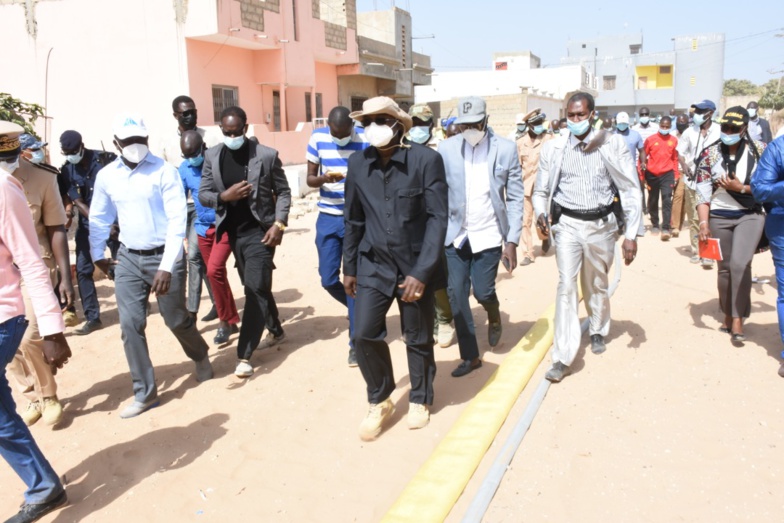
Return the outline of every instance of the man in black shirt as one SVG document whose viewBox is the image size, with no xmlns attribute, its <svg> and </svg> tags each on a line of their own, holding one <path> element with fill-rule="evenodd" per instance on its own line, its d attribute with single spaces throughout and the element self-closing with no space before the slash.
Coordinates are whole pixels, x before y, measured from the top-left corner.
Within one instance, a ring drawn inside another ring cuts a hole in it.
<svg viewBox="0 0 784 523">
<path fill-rule="evenodd" d="M 114 153 L 85 149 L 81 134 L 73 130 L 67 130 L 60 137 L 61 150 L 66 160 L 60 171 L 62 182 L 61 191 L 64 191 L 69 203 L 79 211 L 78 228 L 75 236 L 76 258 L 76 271 L 80 296 L 86 322 L 74 333 L 78 335 L 85 335 L 102 328 L 99 303 L 93 278 L 94 266 L 90 252 L 89 235 L 89 208 L 92 200 L 93 190 L 97 173 L 106 165 L 117 159 Z M 116 258 L 116 248 L 110 245 L 112 256 Z M 119 244 L 116 240 L 108 240 L 112 242 Z M 69 219 L 74 215 L 72 210 Z"/>
<path fill-rule="evenodd" d="M 235 105 L 224 110 L 221 116 L 221 127 L 225 142 L 211 148 L 206 153 L 198 199 L 202 204 L 216 209 L 216 241 L 227 234 L 245 289 L 246 299 L 237 349 L 239 359 L 234 375 L 244 378 L 251 376 L 254 370 L 248 361 L 259 343 L 264 327 L 269 330 L 267 346 L 281 341 L 284 336 L 274 298 L 271 291 L 275 248 L 281 243 L 283 232 L 286 228 L 291 199 L 290 189 L 277 151 L 260 144 L 256 138 L 245 137 L 248 128 L 246 112 Z"/>
<path fill-rule="evenodd" d="M 394 300 L 398 302 L 402 330 L 405 335 L 411 388 L 409 399 L 408 425 L 410 429 L 422 428 L 429 423 L 429 407 L 433 402 L 433 384 L 436 368 L 433 352 L 434 290 L 444 286 L 441 259 L 447 225 L 447 190 L 443 160 L 439 154 L 424 145 L 403 143 L 403 138 L 412 126 L 412 119 L 389 97 L 376 97 L 364 102 L 362 111 L 351 113 L 351 117 L 363 124 L 370 147 L 354 154 L 349 159 L 345 193 L 344 284 L 347 294 L 356 299 L 354 340 L 359 366 L 367 385 L 369 410 L 360 427 L 360 438 L 367 441 L 375 439 L 381 432 L 384 422 L 395 412 L 390 396 L 396 385 L 386 335 L 385 316 Z"/>
</svg>

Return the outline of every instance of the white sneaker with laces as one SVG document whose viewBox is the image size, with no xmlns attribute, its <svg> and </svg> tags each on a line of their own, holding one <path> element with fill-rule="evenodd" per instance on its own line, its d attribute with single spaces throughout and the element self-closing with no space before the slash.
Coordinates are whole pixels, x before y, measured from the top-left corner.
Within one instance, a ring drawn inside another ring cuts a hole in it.
<svg viewBox="0 0 784 523">
<path fill-rule="evenodd" d="M 407 420 L 409 429 L 421 429 L 428 425 L 429 421 L 429 408 L 427 405 L 415 403 L 411 403 L 409 409 Z"/>
<path fill-rule="evenodd" d="M 246 378 L 250 377 L 253 373 L 253 367 L 250 365 L 248 360 L 239 360 L 234 373 L 236 377 L 242 378 Z"/>
<path fill-rule="evenodd" d="M 395 412 L 395 408 L 390 398 L 388 398 L 382 402 L 377 404 L 370 404 L 367 415 L 363 420 L 360 426 L 359 432 L 360 438 L 364 441 L 371 441 L 376 439 L 380 434 L 382 430 L 384 422 Z"/>
</svg>

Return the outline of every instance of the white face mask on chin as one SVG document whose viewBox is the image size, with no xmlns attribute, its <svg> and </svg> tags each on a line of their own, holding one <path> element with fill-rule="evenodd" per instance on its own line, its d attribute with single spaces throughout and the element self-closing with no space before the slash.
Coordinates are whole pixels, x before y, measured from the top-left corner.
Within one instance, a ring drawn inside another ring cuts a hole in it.
<svg viewBox="0 0 784 523">
<path fill-rule="evenodd" d="M 147 145 L 143 144 L 130 144 L 130 145 L 123 147 L 121 151 L 122 156 L 131 163 L 137 164 L 141 162 L 147 154 L 149 150 Z"/>
<path fill-rule="evenodd" d="M 9 173 L 13 174 L 17 170 L 19 166 L 19 158 L 18 156 L 12 161 L 0 161 L 0 168 L 5 170 Z"/>
</svg>

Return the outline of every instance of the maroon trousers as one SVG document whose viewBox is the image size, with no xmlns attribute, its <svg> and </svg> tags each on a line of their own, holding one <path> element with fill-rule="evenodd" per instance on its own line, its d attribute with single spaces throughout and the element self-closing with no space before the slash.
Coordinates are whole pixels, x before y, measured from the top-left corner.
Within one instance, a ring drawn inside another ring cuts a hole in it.
<svg viewBox="0 0 784 523">
<path fill-rule="evenodd" d="M 228 235 L 224 234 L 220 242 L 215 241 L 216 228 L 212 226 L 206 232 L 204 237 L 198 236 L 199 247 L 207 269 L 207 277 L 213 289 L 213 298 L 219 319 L 230 324 L 237 324 L 240 320 L 235 302 L 227 276 L 226 263 L 231 254 L 231 250 L 228 240 Z"/>
</svg>

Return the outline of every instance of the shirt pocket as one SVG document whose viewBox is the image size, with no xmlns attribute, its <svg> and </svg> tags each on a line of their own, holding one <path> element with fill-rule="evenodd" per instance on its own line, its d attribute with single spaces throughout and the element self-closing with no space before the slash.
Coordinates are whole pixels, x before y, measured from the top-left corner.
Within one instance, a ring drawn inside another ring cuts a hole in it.
<svg viewBox="0 0 784 523">
<path fill-rule="evenodd" d="M 409 219 L 415 218 L 423 212 L 424 208 L 424 197 L 422 188 L 408 188 L 398 190 L 398 209 L 400 213 L 404 218 Z"/>
</svg>

